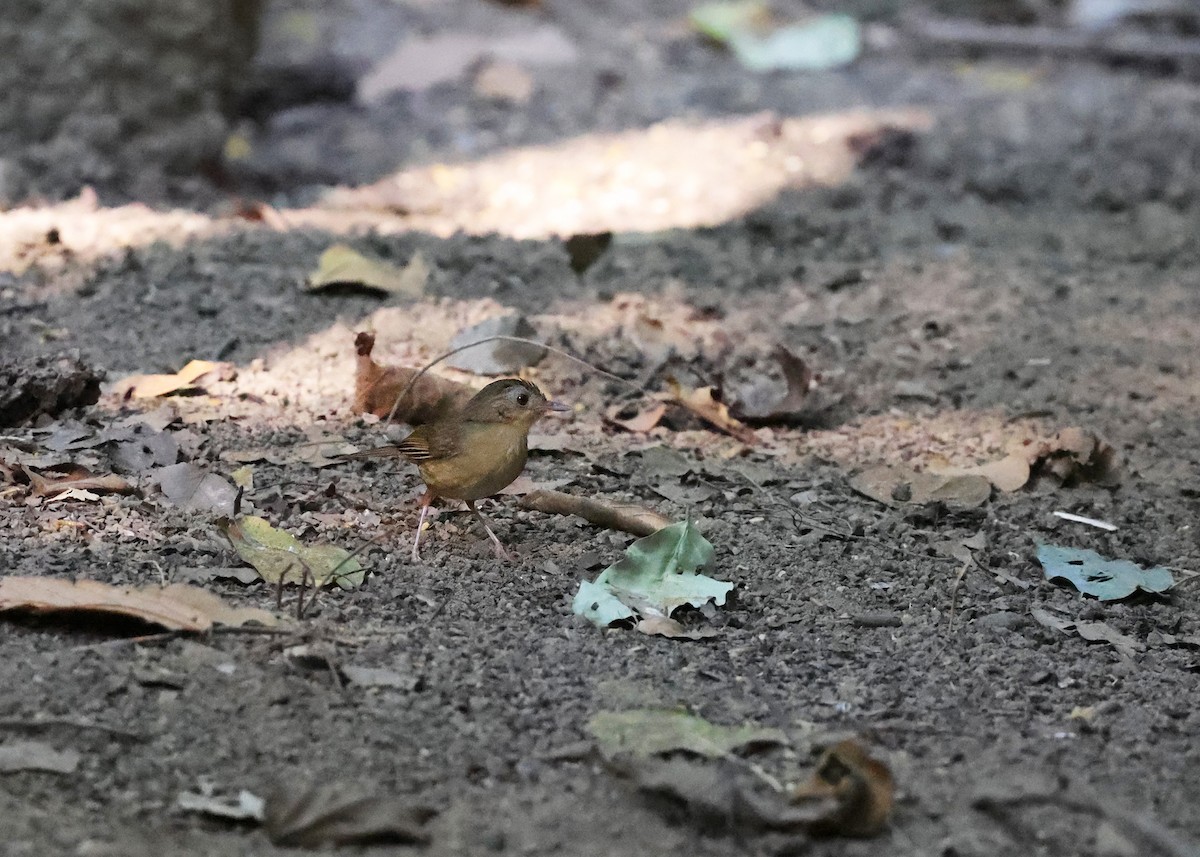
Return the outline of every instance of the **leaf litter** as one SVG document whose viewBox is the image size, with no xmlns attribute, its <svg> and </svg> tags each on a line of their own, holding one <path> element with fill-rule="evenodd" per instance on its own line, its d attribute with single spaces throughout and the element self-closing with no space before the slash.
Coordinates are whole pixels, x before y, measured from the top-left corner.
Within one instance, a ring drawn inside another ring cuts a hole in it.
<svg viewBox="0 0 1200 857">
<path fill-rule="evenodd" d="M 116 382 L 112 387 L 119 399 L 140 399 L 161 397 L 175 393 L 192 391 L 196 389 L 196 382 L 207 375 L 219 371 L 225 373 L 232 371 L 232 367 L 228 364 L 202 360 L 192 360 L 175 374 L 153 374 L 133 375 Z"/>
<path fill-rule="evenodd" d="M 332 845 L 375 844 L 425 844 L 431 839 L 426 825 L 436 814 L 436 810 L 412 804 L 407 797 L 366 794 L 360 785 L 345 783 L 326 783 L 309 786 L 294 784 L 285 786 L 267 798 L 263 812 L 263 829 L 275 845 L 314 848 Z"/>
<path fill-rule="evenodd" d="M 671 617 L 675 610 L 685 605 L 699 608 L 711 602 L 722 606 L 735 584 L 714 579 L 698 572 L 712 564 L 714 548 L 688 520 L 665 527 L 631 544 L 626 550 L 626 556 L 600 573 L 594 582 L 582 581 L 573 602 L 573 611 L 600 627 L 607 627 L 617 622 Z M 662 623 L 652 623 L 650 627 L 640 629 L 652 633 Z M 687 636 L 676 632 L 670 636 Z"/>
<path fill-rule="evenodd" d="M 262 579 L 270 583 L 324 586 L 334 583 L 341 589 L 353 589 L 362 585 L 365 578 L 365 570 L 354 556 L 343 548 L 332 545 L 318 545 L 306 546 L 289 533 L 272 527 L 265 519 L 257 516 L 243 516 L 237 519 L 223 519 L 218 524 L 242 559 L 257 570 Z"/>
<path fill-rule="evenodd" d="M 1163 567 L 1145 569 L 1128 560 L 1110 560 L 1091 550 L 1043 544 L 1037 548 L 1037 557 L 1043 568 L 1046 579 L 1050 581 L 1061 579 L 1068 581 L 1083 594 L 1094 596 L 1102 601 L 1123 599 L 1139 591 L 1159 595 L 1176 585 L 1170 569 Z"/>
<path fill-rule="evenodd" d="M 141 588 L 118 587 L 93 580 L 66 580 L 57 578 L 8 576 L 0 578 L 0 611 L 15 611 L 42 614 L 51 614 L 61 612 L 126 616 L 173 630 L 192 632 L 207 632 L 217 625 L 237 627 L 250 623 L 271 627 L 279 624 L 279 618 L 263 609 L 231 607 L 217 596 L 202 589 L 184 584 L 172 584 L 165 587 L 150 586 Z"/>
<path fill-rule="evenodd" d="M 738 750 L 757 747 L 787 744 L 787 737 L 781 730 L 747 725 L 732 727 L 721 726 L 681 710 L 673 709 L 636 709 L 624 711 L 600 711 L 588 720 L 587 730 L 596 740 L 602 756 L 609 758 L 628 753 L 643 756 L 683 751 L 710 758 L 720 758 Z"/>
<path fill-rule="evenodd" d="M 1104 622 L 1069 619 L 1043 609 L 1035 607 L 1030 610 L 1031 615 L 1040 625 L 1065 634 L 1075 633 L 1082 638 L 1090 642 L 1105 642 L 1113 646 L 1120 656 L 1131 661 L 1146 648 L 1143 643 L 1121 633 Z"/>
<path fill-rule="evenodd" d="M 791 744 L 783 730 L 752 725 L 721 726 L 681 710 L 640 709 L 625 711 L 601 711 L 588 720 L 587 729 L 596 740 L 597 750 L 611 772 L 629 781 L 643 794 L 666 801 L 659 807 L 701 826 L 730 827 L 743 832 L 787 831 L 817 836 L 863 837 L 877 835 L 887 825 L 894 803 L 894 782 L 890 769 L 856 740 L 844 740 L 825 750 L 808 780 L 790 789 L 748 757 L 753 752 Z"/>
</svg>

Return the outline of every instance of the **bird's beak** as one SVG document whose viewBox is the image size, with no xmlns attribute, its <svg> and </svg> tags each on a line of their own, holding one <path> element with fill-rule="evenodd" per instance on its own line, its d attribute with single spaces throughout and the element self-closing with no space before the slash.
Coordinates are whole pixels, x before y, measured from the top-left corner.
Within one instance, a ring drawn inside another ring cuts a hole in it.
<svg viewBox="0 0 1200 857">
<path fill-rule="evenodd" d="M 568 412 L 572 410 L 571 406 L 558 401 L 551 400 L 547 402 L 545 409 L 548 412 Z"/>
</svg>

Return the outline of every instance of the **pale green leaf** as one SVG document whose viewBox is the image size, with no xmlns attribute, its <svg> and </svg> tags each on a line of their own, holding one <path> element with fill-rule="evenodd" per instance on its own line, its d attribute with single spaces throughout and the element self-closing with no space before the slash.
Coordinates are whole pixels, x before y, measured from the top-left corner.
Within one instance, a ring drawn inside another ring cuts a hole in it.
<svg viewBox="0 0 1200 857">
<path fill-rule="evenodd" d="M 620 712 L 601 711 L 588 721 L 587 729 L 597 740 L 600 752 L 608 758 L 623 753 L 646 756 L 682 751 L 713 758 L 723 757 L 736 750 L 753 745 L 787 744 L 787 737 L 781 730 L 746 725 L 731 727 L 721 726 L 679 710 L 655 709 L 637 709 Z"/>
<path fill-rule="evenodd" d="M 223 529 L 241 558 L 256 569 L 261 577 L 269 583 L 301 583 L 307 573 L 308 584 L 322 586 L 333 583 L 344 589 L 352 589 L 362 584 L 366 574 L 358 561 L 342 548 L 331 545 L 305 546 L 289 533 L 272 527 L 268 522 L 258 516 L 244 516 L 235 520 L 222 522 Z"/>
<path fill-rule="evenodd" d="M 1151 593 L 1162 593 L 1175 585 L 1174 577 L 1166 567 L 1143 569 L 1129 560 L 1110 560 L 1091 550 L 1069 548 L 1051 545 L 1039 545 L 1037 554 L 1047 580 L 1066 579 L 1082 592 L 1102 600 L 1115 600 L 1127 597 L 1139 589 Z"/>
<path fill-rule="evenodd" d="M 603 627 L 635 614 L 668 616 L 683 604 L 699 607 L 710 601 L 722 605 L 734 584 L 711 578 L 697 572 L 712 563 L 714 549 L 689 520 L 667 526 L 648 536 L 636 541 L 627 548 L 625 557 L 602 572 L 593 583 L 582 582 L 574 603 L 574 612 Z"/>
</svg>

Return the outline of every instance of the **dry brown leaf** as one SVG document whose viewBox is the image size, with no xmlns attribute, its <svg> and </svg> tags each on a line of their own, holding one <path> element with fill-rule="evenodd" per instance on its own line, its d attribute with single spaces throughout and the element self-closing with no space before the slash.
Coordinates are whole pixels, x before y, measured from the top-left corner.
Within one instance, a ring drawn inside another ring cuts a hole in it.
<svg viewBox="0 0 1200 857">
<path fill-rule="evenodd" d="M 385 367 L 375 362 L 371 357 L 375 339 L 374 334 L 363 332 L 356 335 L 355 344 L 357 359 L 354 408 L 357 413 L 369 413 L 386 419 L 397 399 L 416 373 L 415 369 L 400 367 Z M 420 377 L 396 410 L 395 419 L 415 426 L 432 421 L 445 412 L 461 407 L 475 392 L 465 385 L 429 374 Z"/>
<path fill-rule="evenodd" d="M 251 621 L 271 627 L 279 623 L 277 617 L 267 611 L 251 608 L 233 608 L 211 593 L 185 584 L 174 584 L 167 587 L 122 588 L 91 580 L 72 580 L 38 577 L 7 576 L 0 579 L 0 611 L 14 610 L 38 613 L 49 613 L 65 611 L 128 616 L 172 630 L 207 632 L 215 625 L 241 626 Z"/>
<path fill-rule="evenodd" d="M 192 360 L 175 374 L 154 374 L 129 376 L 116 383 L 113 388 L 121 399 L 137 399 L 159 397 L 183 390 L 191 389 L 200 378 L 216 370 L 227 368 L 228 364 L 199 360 Z"/>
<path fill-rule="evenodd" d="M 1067 485 L 1083 482 L 1092 482 L 1104 485 L 1114 485 L 1121 479 L 1115 449 L 1091 432 L 1077 426 L 1061 430 L 1050 442 L 1040 445 L 1036 462 L 1041 471 L 1050 473 Z"/>
<path fill-rule="evenodd" d="M 412 805 L 406 797 L 364 794 L 359 784 L 343 783 L 326 783 L 310 786 L 287 783 L 267 799 L 264 809 L 263 826 L 270 840 L 277 845 L 311 848 L 333 845 L 374 844 L 384 843 L 419 844 L 430 841 L 425 824 L 437 814 L 434 810 Z"/>
<path fill-rule="evenodd" d="M 991 492 L 991 483 L 979 474 L 940 474 L 915 471 L 908 467 L 895 465 L 882 465 L 864 470 L 852 477 L 848 482 L 854 490 L 883 504 L 910 503 L 918 505 L 940 502 L 951 508 L 976 508 L 988 500 Z"/>
<path fill-rule="evenodd" d="M 720 635 L 721 631 L 716 628 L 702 628 L 688 629 L 675 619 L 664 616 L 649 616 L 638 621 L 634 628 L 638 632 L 650 636 L 661 636 L 671 638 L 696 640 L 712 638 Z"/>
<path fill-rule="evenodd" d="M 519 504 L 522 508 L 560 515 L 576 515 L 596 525 L 641 536 L 647 536 L 671 524 L 670 520 L 649 509 L 634 504 L 620 503 L 576 496 L 554 490 L 537 490 L 520 497 Z"/>
<path fill-rule="evenodd" d="M 138 493 L 137 489 L 121 477 L 114 474 L 94 475 L 86 468 L 78 465 L 68 465 L 65 469 L 45 470 L 40 473 L 27 467 L 21 468 L 28 480 L 33 494 L 37 496 L 50 497 L 71 490 L 101 494 L 105 493 L 132 494 Z M 55 474 L 48 478 L 47 474 Z"/>
<path fill-rule="evenodd" d="M 757 439 L 753 429 L 731 416 L 728 406 L 715 398 L 712 387 L 687 389 L 673 379 L 669 381 L 670 391 L 667 401 L 682 406 L 710 425 L 747 445 L 756 445 Z"/>
<path fill-rule="evenodd" d="M 777 345 L 771 354 L 779 364 L 786 384 L 786 390 L 782 397 L 769 404 L 750 401 L 739 402 L 738 415 L 747 421 L 764 422 L 785 421 L 801 413 L 804 409 L 813 380 L 813 372 L 804 361 L 782 345 Z"/>
<path fill-rule="evenodd" d="M 645 433 L 657 426 L 666 412 L 668 406 L 660 401 L 628 418 L 621 418 L 620 415 L 628 406 L 623 404 L 614 406 L 608 409 L 605 415 L 605 421 L 613 425 L 634 433 Z"/>
<path fill-rule="evenodd" d="M 817 835 L 872 836 L 881 831 L 887 822 L 894 804 L 894 782 L 890 771 L 886 765 L 870 756 L 862 745 L 851 739 L 839 743 L 825 752 L 810 780 L 797 787 L 791 795 L 795 803 L 832 800 L 830 811 L 808 824 L 808 830 Z"/>
<path fill-rule="evenodd" d="M 1029 442 L 1001 459 L 970 467 L 941 467 L 935 472 L 947 476 L 981 476 L 1001 491 L 1009 493 L 1023 488 L 1036 473 L 1050 473 L 1066 486 L 1082 482 L 1094 482 L 1104 485 L 1112 485 L 1119 481 L 1120 473 L 1115 451 L 1112 446 L 1100 440 L 1092 433 L 1077 427 L 1063 429 L 1051 440 Z"/>
</svg>

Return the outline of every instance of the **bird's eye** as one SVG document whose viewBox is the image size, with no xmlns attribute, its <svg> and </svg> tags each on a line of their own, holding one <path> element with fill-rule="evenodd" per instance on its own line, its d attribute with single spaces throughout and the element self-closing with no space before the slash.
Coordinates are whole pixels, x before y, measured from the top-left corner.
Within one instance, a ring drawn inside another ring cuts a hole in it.
<svg viewBox="0 0 1200 857">
<path fill-rule="evenodd" d="M 529 395 L 526 393 L 520 393 L 516 398 L 517 405 L 524 407 L 529 403 Z"/>
</svg>

